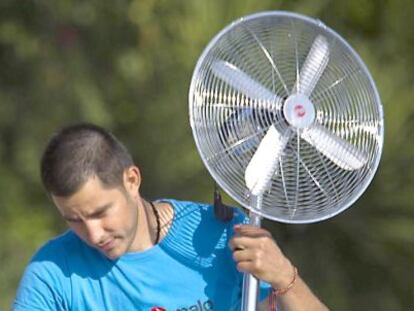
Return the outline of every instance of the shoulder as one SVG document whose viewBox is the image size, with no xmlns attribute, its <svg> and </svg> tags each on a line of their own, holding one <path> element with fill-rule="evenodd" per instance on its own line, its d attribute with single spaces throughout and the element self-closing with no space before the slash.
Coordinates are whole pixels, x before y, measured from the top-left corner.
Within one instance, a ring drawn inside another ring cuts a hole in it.
<svg viewBox="0 0 414 311">
<path fill-rule="evenodd" d="M 76 254 L 75 250 L 81 248 L 84 243 L 71 231 L 69 230 L 64 233 L 50 240 L 38 249 L 32 258 L 29 265 L 39 263 L 53 263 L 64 268 L 62 266 L 66 260 L 73 256 L 73 254 Z"/>
<path fill-rule="evenodd" d="M 78 254 L 77 250 L 82 247 L 83 242 L 70 230 L 50 240 L 38 249 L 31 259 L 25 270 L 22 281 L 26 279 L 31 279 L 36 278 L 51 282 L 57 281 L 58 279 L 67 277 L 70 274 L 68 262 L 73 261 L 74 254 Z"/>
<path fill-rule="evenodd" d="M 40 262 L 53 262 L 57 263 L 57 262 L 62 260 L 66 257 L 67 249 L 72 245 L 76 243 L 77 236 L 71 231 L 66 231 L 66 232 L 52 239 L 47 242 L 36 251 L 31 260 L 29 264 Z"/>
<path fill-rule="evenodd" d="M 174 238 L 182 235 L 187 236 L 191 236 L 197 232 L 214 233 L 225 232 L 227 237 L 228 236 L 232 235 L 234 225 L 236 224 L 249 222 L 246 215 L 240 208 L 232 207 L 234 211 L 233 215 L 233 219 L 227 222 L 219 220 L 215 215 L 214 211 L 214 207 L 212 204 L 199 202 L 174 200 L 175 199 L 163 199 L 162 201 L 172 205 L 174 212 L 173 224 L 171 230 L 174 234 Z"/>
<path fill-rule="evenodd" d="M 31 260 L 27 268 L 29 270 L 42 273 L 42 277 L 50 276 L 56 278 L 57 276 L 66 281 L 72 274 L 87 276 L 92 276 L 96 273 L 100 273 L 99 269 L 106 265 L 109 260 L 104 255 L 94 248 L 82 241 L 73 231 L 69 230 L 67 232 L 49 241 L 37 251 Z"/>
<path fill-rule="evenodd" d="M 175 211 L 177 215 L 186 215 L 193 214 L 203 216 L 203 220 L 207 221 L 216 222 L 225 226 L 237 224 L 242 223 L 248 223 L 248 217 L 244 211 L 240 208 L 232 206 L 229 208 L 233 209 L 233 218 L 227 222 L 219 220 L 215 215 L 214 210 L 213 204 L 209 203 L 190 201 L 183 201 L 171 199 L 166 200 L 173 206 Z"/>
<path fill-rule="evenodd" d="M 201 214 L 211 220 L 218 221 L 215 216 L 214 211 L 214 206 L 209 203 L 190 201 L 185 201 L 173 199 L 161 199 L 160 201 L 168 203 L 173 206 L 174 211 L 176 215 L 181 215 L 186 214 L 184 215 L 195 214 Z M 239 208 L 235 207 L 231 207 L 234 212 L 234 218 L 229 222 L 234 224 L 242 222 L 246 222 L 247 218 L 246 214 Z"/>
<path fill-rule="evenodd" d="M 62 306 L 68 301 L 67 298 L 70 294 L 70 285 L 68 279 L 70 278 L 67 261 L 71 259 L 67 256 L 70 247 L 78 242 L 76 236 L 70 230 L 44 244 L 34 255 L 27 266 L 23 274 L 17 293 L 14 308 L 21 307 L 32 308 L 34 309 L 39 308 L 45 310 L 54 309 L 57 305 Z"/>
<path fill-rule="evenodd" d="M 71 230 L 68 230 L 63 233 L 51 239 L 41 246 L 39 249 L 35 254 L 35 256 L 44 252 L 46 252 L 49 250 L 55 250 L 59 248 L 68 246 L 76 244 L 79 242 L 79 239 L 75 233 Z"/>
</svg>

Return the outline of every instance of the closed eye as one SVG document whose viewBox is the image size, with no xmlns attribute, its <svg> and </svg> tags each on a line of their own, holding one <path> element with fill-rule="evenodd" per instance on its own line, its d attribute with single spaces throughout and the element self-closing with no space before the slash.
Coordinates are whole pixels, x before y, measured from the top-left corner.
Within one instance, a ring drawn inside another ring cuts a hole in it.
<svg viewBox="0 0 414 311">
<path fill-rule="evenodd" d="M 105 216 L 106 212 L 106 210 L 102 211 L 100 211 L 92 214 L 88 217 L 90 218 L 101 218 Z"/>
<path fill-rule="evenodd" d="M 83 221 L 79 218 L 64 217 L 65 220 L 70 223 L 78 223 Z"/>
<path fill-rule="evenodd" d="M 111 208 L 112 204 L 110 203 L 99 208 L 87 217 L 90 218 L 92 218 L 97 219 L 95 218 L 100 218 L 104 217 L 109 209 Z"/>
</svg>

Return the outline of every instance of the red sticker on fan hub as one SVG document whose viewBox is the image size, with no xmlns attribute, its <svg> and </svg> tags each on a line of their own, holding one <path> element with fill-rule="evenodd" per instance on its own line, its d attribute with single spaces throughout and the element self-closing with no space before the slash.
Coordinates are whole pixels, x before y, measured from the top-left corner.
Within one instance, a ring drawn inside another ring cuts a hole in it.
<svg viewBox="0 0 414 311">
<path fill-rule="evenodd" d="M 152 307 L 150 311 L 166 311 L 166 309 L 161 307 L 153 307 L 153 309 Z"/>
<path fill-rule="evenodd" d="M 289 125 L 299 129 L 303 129 L 309 127 L 313 122 L 315 118 L 315 109 L 313 104 L 307 96 L 302 94 L 294 94 L 289 96 L 284 103 L 283 109 L 283 113 L 285 118 Z"/>
<path fill-rule="evenodd" d="M 297 105 L 296 105 L 294 109 L 297 116 L 300 117 L 304 117 L 306 113 L 306 111 L 303 105 L 299 104 Z"/>
</svg>

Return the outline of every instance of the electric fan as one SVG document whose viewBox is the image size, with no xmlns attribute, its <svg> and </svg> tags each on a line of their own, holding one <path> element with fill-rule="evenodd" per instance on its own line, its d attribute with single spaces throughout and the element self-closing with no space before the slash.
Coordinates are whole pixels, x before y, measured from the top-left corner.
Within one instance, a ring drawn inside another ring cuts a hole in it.
<svg viewBox="0 0 414 311">
<path fill-rule="evenodd" d="M 198 150 L 205 165 L 218 184 L 234 199 L 249 210 L 251 223 L 259 225 L 261 217 L 288 223 L 311 223 L 332 217 L 349 207 L 364 191 L 372 179 L 379 163 L 383 142 L 383 111 L 375 84 L 363 62 L 353 49 L 335 32 L 319 21 L 294 13 L 274 11 L 255 14 L 240 19 L 222 30 L 208 45 L 197 62 L 192 79 L 189 94 L 190 123 Z M 242 304 L 243 310 L 254 310 L 257 281 L 251 276 L 246 276 Z"/>
</svg>

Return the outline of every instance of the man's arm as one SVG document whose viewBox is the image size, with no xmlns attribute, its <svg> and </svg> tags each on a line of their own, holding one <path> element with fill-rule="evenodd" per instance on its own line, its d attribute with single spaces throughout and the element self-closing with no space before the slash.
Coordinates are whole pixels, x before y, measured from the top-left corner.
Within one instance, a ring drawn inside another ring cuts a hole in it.
<svg viewBox="0 0 414 311">
<path fill-rule="evenodd" d="M 288 289 L 284 294 L 277 297 L 277 302 L 280 310 L 285 311 L 328 311 L 328 309 L 312 292 L 299 275 L 295 275 L 295 268 L 288 259 L 284 255 L 268 231 L 264 229 L 249 225 L 236 225 L 234 229 L 235 235 L 230 242 L 230 246 L 233 251 L 233 256 L 237 264 L 237 269 L 242 272 L 247 272 L 252 274 L 259 279 L 268 283 L 275 289 L 282 291 Z M 268 302 L 264 302 L 265 307 Z"/>
<path fill-rule="evenodd" d="M 284 295 L 276 297 L 276 300 L 278 308 L 277 311 L 299 311 L 303 310 L 310 311 L 327 311 L 329 310 L 312 292 L 302 279 L 298 276 L 294 286 Z M 260 309 L 265 311 L 269 310 L 269 300 L 267 299 L 260 303 Z"/>
</svg>

